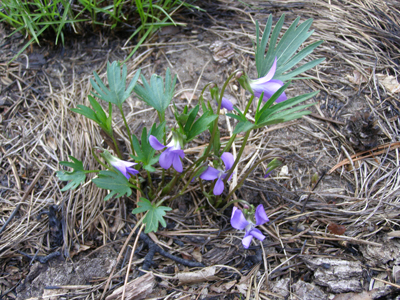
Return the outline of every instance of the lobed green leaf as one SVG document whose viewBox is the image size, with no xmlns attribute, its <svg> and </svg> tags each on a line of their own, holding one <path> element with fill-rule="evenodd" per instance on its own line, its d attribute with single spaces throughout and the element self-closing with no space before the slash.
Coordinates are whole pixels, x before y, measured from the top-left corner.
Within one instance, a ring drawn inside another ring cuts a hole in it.
<svg viewBox="0 0 400 300">
<path fill-rule="evenodd" d="M 103 189 L 110 190 L 110 193 L 105 197 L 105 201 L 109 200 L 111 197 L 115 196 L 118 198 L 125 195 L 128 197 L 132 194 L 131 186 L 128 180 L 122 173 L 118 171 L 115 172 L 107 170 L 105 171 L 100 171 L 97 178 L 91 179 L 98 187 Z"/>
<path fill-rule="evenodd" d="M 172 210 L 172 208 L 163 206 L 157 206 L 153 204 L 147 199 L 141 197 L 138 203 L 138 207 L 131 212 L 134 214 L 146 212 L 145 218 L 143 219 L 143 223 L 146 224 L 145 233 L 153 232 L 157 232 L 159 223 L 164 227 L 166 227 L 166 223 L 163 217 L 165 216 L 166 212 Z"/>
</svg>

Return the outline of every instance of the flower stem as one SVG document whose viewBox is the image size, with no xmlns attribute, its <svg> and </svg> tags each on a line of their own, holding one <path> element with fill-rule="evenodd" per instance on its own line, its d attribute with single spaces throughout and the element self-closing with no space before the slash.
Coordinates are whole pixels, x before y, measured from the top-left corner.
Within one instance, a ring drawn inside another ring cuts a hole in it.
<svg viewBox="0 0 400 300">
<path fill-rule="evenodd" d="M 258 165 L 265 161 L 265 160 L 270 159 L 272 158 L 268 155 L 262 158 L 257 162 L 245 173 L 240 181 L 228 195 L 225 199 L 226 203 L 231 196 L 232 196 L 235 191 L 241 187 L 246 179 L 253 170 L 258 167 Z"/>
<path fill-rule="evenodd" d="M 122 155 L 121 154 L 118 146 L 117 143 L 116 138 L 115 140 L 114 135 L 111 135 L 111 137 L 113 141 L 115 147 L 117 151 L 117 154 L 120 159 L 122 159 Z"/>
<path fill-rule="evenodd" d="M 248 139 L 251 132 L 251 130 L 248 130 L 245 135 L 240 149 L 235 161 L 233 165 L 229 170 L 224 180 L 224 184 L 226 184 L 226 183 L 235 169 L 240 160 L 242 154 L 246 145 Z"/>
<path fill-rule="evenodd" d="M 225 90 L 230 81 L 236 74 L 236 73 L 240 71 L 238 70 L 231 74 L 225 82 L 221 90 L 220 97 L 219 102 L 218 100 L 217 116 L 218 116 L 214 122 L 213 130 L 212 131 L 210 140 L 208 145 L 202 157 L 199 161 L 201 162 L 202 160 L 206 159 L 210 151 L 213 144 L 214 137 L 218 126 L 218 121 L 220 113 L 222 101 L 222 98 Z"/>
<path fill-rule="evenodd" d="M 218 214 L 221 215 L 222 215 L 223 211 L 230 205 L 236 203 L 240 203 L 247 204 L 245 205 L 251 206 L 247 201 L 240 199 L 236 199 L 238 200 L 233 200 L 229 202 L 219 210 Z"/>
<path fill-rule="evenodd" d="M 252 95 L 249 100 L 247 105 L 243 114 L 244 114 L 245 117 L 247 113 L 250 107 L 250 106 L 254 99 L 254 95 Z"/>
<path fill-rule="evenodd" d="M 108 166 L 102 162 L 101 161 L 95 153 L 95 148 L 92 148 L 92 154 L 97 162 L 101 165 L 106 169 L 110 169 L 109 166 Z"/>
<path fill-rule="evenodd" d="M 238 134 L 233 134 L 229 140 L 227 144 L 224 148 L 222 152 L 222 153 L 224 152 L 228 152 L 230 150 L 231 146 L 235 140 L 237 135 Z"/>
<path fill-rule="evenodd" d="M 177 171 L 175 171 L 175 173 L 172 179 L 162 190 L 161 196 L 162 195 L 168 194 L 175 185 L 177 180 L 180 176 L 179 176 Z"/>
<path fill-rule="evenodd" d="M 131 145 L 132 150 L 132 154 L 135 155 L 136 155 L 135 152 L 132 140 L 132 136 L 128 125 L 122 108 L 122 104 L 120 107 L 119 105 L 119 109 L 121 113 L 125 126 L 127 131 L 129 140 Z"/>
<path fill-rule="evenodd" d="M 235 140 L 237 134 L 233 134 L 227 144 L 224 148 L 222 152 L 228 152 L 230 150 L 231 146 Z M 244 116 L 246 116 L 247 113 L 254 98 L 254 95 L 252 95 L 248 102 L 244 112 Z"/>
<path fill-rule="evenodd" d="M 150 172 L 147 170 L 146 169 L 147 173 L 148 177 L 147 175 L 149 185 L 152 190 L 154 191 L 154 187 L 152 181 Z"/>
</svg>

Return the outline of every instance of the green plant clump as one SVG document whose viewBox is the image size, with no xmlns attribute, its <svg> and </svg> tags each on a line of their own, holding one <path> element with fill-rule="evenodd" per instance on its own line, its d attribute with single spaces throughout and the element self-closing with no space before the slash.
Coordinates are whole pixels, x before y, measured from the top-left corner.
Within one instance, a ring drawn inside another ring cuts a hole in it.
<svg viewBox="0 0 400 300">
<path fill-rule="evenodd" d="M 130 58 L 147 37 L 162 27 L 171 25 L 182 26 L 186 24 L 175 22 L 172 17 L 177 10 L 183 7 L 190 9 L 199 9 L 198 7 L 181 0 L 161 0 L 157 1 L 149 0 L 133 0 L 129 1 L 115 0 L 77 0 L 77 4 L 72 0 L 2 0 L 0 4 L 0 21 L 8 23 L 15 29 L 11 34 L 20 32 L 30 39 L 11 61 L 20 55 L 31 43 L 35 42 L 40 45 L 40 36 L 45 33 L 51 34 L 55 35 L 55 42 L 57 45 L 60 39 L 64 45 L 65 33 L 68 31 L 78 34 L 82 33 L 84 25 L 91 25 L 94 29 L 97 27 L 105 27 L 115 30 L 128 27 L 135 29 L 128 41 L 135 37 L 139 38 L 138 42 L 127 58 Z"/>
</svg>

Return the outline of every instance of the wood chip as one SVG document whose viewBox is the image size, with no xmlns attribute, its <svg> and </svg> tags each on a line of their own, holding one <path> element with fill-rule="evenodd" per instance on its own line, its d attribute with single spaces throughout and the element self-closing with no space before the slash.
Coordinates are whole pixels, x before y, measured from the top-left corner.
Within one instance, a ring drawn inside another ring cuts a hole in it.
<svg viewBox="0 0 400 300">
<path fill-rule="evenodd" d="M 135 279 L 135 280 L 129 282 L 125 287 L 125 300 L 129 300 L 133 299 L 137 300 L 144 299 L 151 293 L 155 284 L 155 278 L 152 272 L 150 272 L 145 275 Z M 106 297 L 106 300 L 121 299 L 124 287 L 123 285 L 117 289 L 110 295 Z"/>
</svg>

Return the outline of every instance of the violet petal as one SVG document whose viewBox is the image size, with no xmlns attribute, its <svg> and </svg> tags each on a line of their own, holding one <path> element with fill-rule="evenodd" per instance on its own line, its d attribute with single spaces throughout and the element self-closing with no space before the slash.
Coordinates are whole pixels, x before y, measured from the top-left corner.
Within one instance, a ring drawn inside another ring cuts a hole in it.
<svg viewBox="0 0 400 300">
<path fill-rule="evenodd" d="M 257 206 L 255 213 L 256 225 L 261 225 L 269 221 L 269 218 L 268 218 L 266 213 L 264 209 L 262 204 L 261 204 Z"/>
<path fill-rule="evenodd" d="M 126 168 L 127 172 L 133 175 L 135 175 L 139 173 L 139 171 L 133 168 Z"/>
<path fill-rule="evenodd" d="M 236 207 L 233 207 L 231 218 L 231 226 L 234 228 L 238 230 L 242 230 L 246 228 L 247 225 L 249 225 L 249 223 L 246 219 L 242 211 Z"/>
<path fill-rule="evenodd" d="M 116 158 L 111 163 L 112 166 L 119 171 L 129 180 L 130 176 L 128 173 L 135 175 L 136 174 L 132 172 L 134 172 L 138 173 L 138 171 L 130 167 L 136 165 L 136 163 L 124 161 Z M 135 171 L 130 171 L 133 170 Z"/>
<path fill-rule="evenodd" d="M 221 195 L 224 189 L 224 183 L 222 179 L 220 178 L 219 177 L 215 184 L 213 191 L 214 195 L 219 196 L 217 195 Z"/>
<path fill-rule="evenodd" d="M 279 103 L 288 99 L 284 91 L 277 99 L 277 100 L 274 102 Z M 276 79 L 270 81 L 271 84 L 275 84 L 278 88 L 276 91 L 281 87 L 284 85 L 282 81 L 278 80 L 274 80 Z M 271 96 L 272 98 L 272 95 Z"/>
<path fill-rule="evenodd" d="M 185 157 L 184 150 L 176 149 L 178 150 L 172 150 L 170 151 L 174 153 L 174 155 L 181 157 L 183 159 Z"/>
<path fill-rule="evenodd" d="M 264 92 L 264 94 L 263 101 L 267 101 L 278 89 L 282 87 L 282 85 L 277 82 L 273 81 L 270 81 L 266 83 L 261 85 L 252 85 L 253 91 L 255 96 L 259 98 L 260 97 L 262 92 Z M 285 100 L 286 95 L 283 93 L 277 98 L 281 101 Z"/>
<path fill-rule="evenodd" d="M 234 163 L 234 158 L 232 154 L 228 152 L 224 152 L 221 156 L 221 158 L 225 165 L 225 170 L 230 170 L 232 167 Z"/>
<path fill-rule="evenodd" d="M 165 146 L 159 142 L 157 138 L 155 136 L 151 135 L 150 134 L 149 141 L 149 142 L 152 148 L 156 150 L 162 150 L 167 146 Z"/>
<path fill-rule="evenodd" d="M 266 75 L 262 77 L 252 81 L 253 84 L 257 85 L 261 85 L 266 83 L 270 81 L 273 77 L 275 75 L 277 63 L 277 58 L 275 57 L 274 63 L 269 71 Z"/>
<path fill-rule="evenodd" d="M 159 162 L 161 167 L 165 169 L 169 169 L 171 166 L 173 162 L 173 153 L 170 152 L 169 149 L 167 149 L 160 155 Z"/>
<path fill-rule="evenodd" d="M 253 237 L 252 235 L 247 235 L 249 236 L 244 237 L 242 240 L 243 247 L 246 249 L 248 249 L 251 243 L 251 241 Z"/>
<path fill-rule="evenodd" d="M 271 171 L 268 172 L 269 168 L 267 168 L 266 172 L 267 172 L 265 176 L 263 177 L 266 178 L 273 172 Z"/>
<path fill-rule="evenodd" d="M 224 108 L 228 110 L 229 111 L 233 110 L 233 105 L 227 98 L 223 97 L 222 96 L 221 107 L 222 108 Z"/>
<path fill-rule="evenodd" d="M 173 158 L 173 166 L 176 171 L 180 173 L 184 170 L 183 169 L 182 163 L 180 157 L 178 153 L 173 152 L 172 154 L 171 152 L 171 154 Z"/>
<path fill-rule="evenodd" d="M 212 180 L 217 179 L 220 173 L 220 171 L 212 167 L 208 167 L 200 176 L 201 179 L 206 180 Z"/>
<path fill-rule="evenodd" d="M 261 241 L 262 241 L 266 238 L 265 237 L 261 232 L 261 231 L 255 228 L 254 228 L 249 232 L 249 236 L 250 235 L 256 238 Z"/>
</svg>

